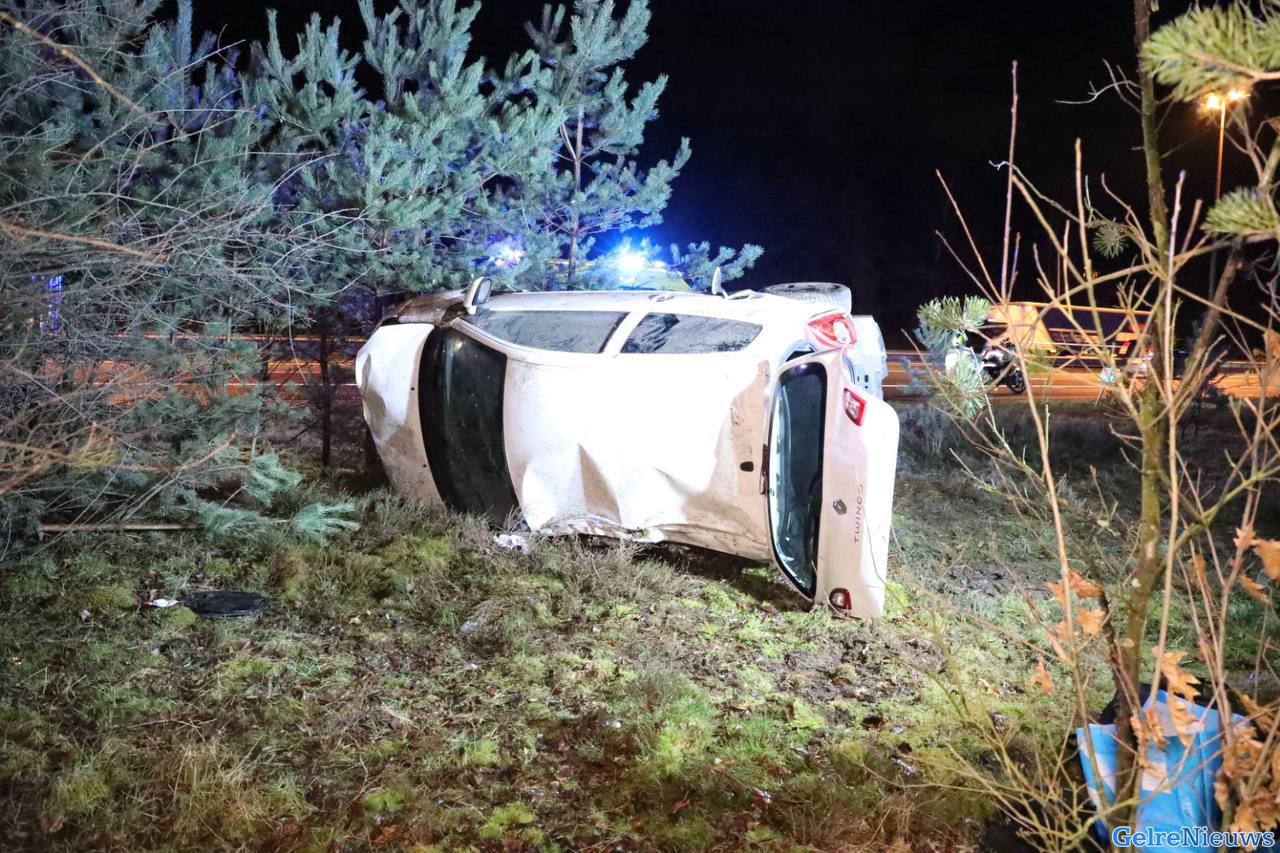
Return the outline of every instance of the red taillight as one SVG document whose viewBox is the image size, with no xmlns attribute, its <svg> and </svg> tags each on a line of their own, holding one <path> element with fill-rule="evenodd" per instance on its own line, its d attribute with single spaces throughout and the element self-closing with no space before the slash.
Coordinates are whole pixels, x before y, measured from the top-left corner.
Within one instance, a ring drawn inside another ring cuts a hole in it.
<svg viewBox="0 0 1280 853">
<path fill-rule="evenodd" d="M 849 345 L 856 342 L 856 333 L 853 325 L 849 317 L 842 313 L 831 313 L 812 320 L 808 325 L 819 342 L 832 347 Z"/>
<path fill-rule="evenodd" d="M 829 600 L 831 605 L 838 610 L 851 610 L 851 598 L 847 590 L 840 588 L 836 588 L 830 593 Z"/>
<path fill-rule="evenodd" d="M 866 404 L 865 400 L 860 397 L 851 390 L 846 388 L 843 392 L 843 400 L 845 413 L 855 425 L 861 426 L 865 414 Z"/>
</svg>

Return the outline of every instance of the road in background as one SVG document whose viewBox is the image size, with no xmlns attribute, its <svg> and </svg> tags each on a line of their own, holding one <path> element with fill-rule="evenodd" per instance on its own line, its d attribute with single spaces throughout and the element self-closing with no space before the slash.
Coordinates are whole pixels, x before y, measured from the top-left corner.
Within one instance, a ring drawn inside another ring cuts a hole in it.
<svg viewBox="0 0 1280 853">
<path fill-rule="evenodd" d="M 1102 382 L 1098 370 L 1073 364 L 1030 374 L 1028 378 L 1029 388 L 1040 398 L 1058 400 L 1098 400 L 1110 386 Z M 317 366 L 313 359 L 287 356 L 288 344 L 281 342 L 276 349 L 276 356 L 265 363 L 265 372 L 260 378 L 283 388 L 291 384 L 300 392 L 319 381 Z M 914 395 L 910 388 L 909 367 L 919 370 L 924 366 L 919 353 L 908 350 L 889 350 L 888 355 L 888 375 L 883 385 L 886 398 L 908 399 Z M 1258 378 L 1248 362 L 1228 362 L 1218 383 L 1219 389 L 1234 396 L 1258 397 L 1259 393 Z M 358 404 L 359 394 L 354 382 L 350 380 L 351 360 L 338 349 L 332 354 L 331 368 L 339 379 L 335 384 L 337 402 Z M 1280 376 L 1269 387 L 1269 395 L 1280 394 Z M 996 397 L 1016 397 L 1001 385 L 995 392 Z M 298 339 L 304 346 L 312 342 L 309 338 Z"/>
<path fill-rule="evenodd" d="M 1097 400 L 1112 386 L 1101 381 L 1100 371 L 1071 364 L 1028 375 L 1028 387 L 1037 397 L 1058 400 Z M 909 367 L 920 370 L 924 364 L 918 352 L 904 350 L 889 350 L 888 355 L 888 375 L 883 385 L 885 398 L 909 398 L 914 395 L 909 387 L 910 382 Z M 1229 362 L 1224 365 L 1222 378 L 1215 384 L 1223 391 L 1234 396 L 1259 397 L 1259 382 L 1252 365 L 1245 362 Z M 1280 394 L 1280 376 L 1268 388 L 1268 395 Z M 1002 386 L 996 392 L 997 396 L 1015 396 Z"/>
</svg>

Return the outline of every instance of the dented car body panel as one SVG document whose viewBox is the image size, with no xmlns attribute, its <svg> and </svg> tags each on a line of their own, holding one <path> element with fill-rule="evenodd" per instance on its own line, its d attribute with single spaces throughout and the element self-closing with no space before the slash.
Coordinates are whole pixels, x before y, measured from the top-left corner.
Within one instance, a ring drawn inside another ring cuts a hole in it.
<svg viewBox="0 0 1280 853">
<path fill-rule="evenodd" d="M 496 525 L 520 521 L 538 533 L 597 535 L 648 542 L 682 543 L 777 564 L 813 601 L 833 601 L 858 616 L 876 616 L 882 609 L 898 422 L 892 409 L 856 384 L 846 349 L 814 338 L 807 326 L 816 314 L 830 315 L 830 309 L 763 294 L 733 300 L 704 294 L 590 293 L 496 295 L 473 315 L 443 309 L 424 316 L 411 306 L 375 331 L 357 357 L 357 377 L 373 439 L 395 488 L 419 500 L 486 515 Z M 823 374 L 823 394 L 789 400 L 787 412 L 801 413 L 779 427 L 778 380 L 798 367 Z M 812 460 L 787 455 L 792 445 L 820 461 L 816 481 L 795 485 L 792 475 L 813 480 Z M 845 410 L 848 392 L 862 400 L 857 424 Z M 803 579 L 787 567 L 810 565 Z M 791 445 L 778 449 L 785 428 Z"/>
</svg>

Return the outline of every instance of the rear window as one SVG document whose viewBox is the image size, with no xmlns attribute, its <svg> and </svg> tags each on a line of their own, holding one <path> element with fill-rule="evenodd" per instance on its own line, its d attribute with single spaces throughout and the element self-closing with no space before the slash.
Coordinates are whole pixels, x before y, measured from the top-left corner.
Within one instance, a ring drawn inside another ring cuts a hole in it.
<svg viewBox="0 0 1280 853">
<path fill-rule="evenodd" d="M 686 354 L 740 351 L 751 343 L 761 331 L 761 325 L 721 318 L 667 313 L 650 313 L 642 319 L 622 347 L 622 353 L 653 353 Z"/>
<path fill-rule="evenodd" d="M 482 310 L 475 315 L 466 318 L 466 322 L 497 338 L 519 346 L 574 353 L 598 353 L 602 351 L 608 339 L 626 314 L 622 312 L 575 311 L 504 311 Z"/>
</svg>

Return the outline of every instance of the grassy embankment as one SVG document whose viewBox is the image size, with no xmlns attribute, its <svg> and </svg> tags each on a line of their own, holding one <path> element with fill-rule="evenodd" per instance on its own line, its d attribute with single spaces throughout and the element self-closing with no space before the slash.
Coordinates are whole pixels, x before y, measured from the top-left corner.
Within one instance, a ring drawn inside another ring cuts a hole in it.
<svg viewBox="0 0 1280 853">
<path fill-rule="evenodd" d="M 1050 554 L 1000 503 L 965 481 L 946 449 L 908 425 L 897 492 L 893 578 L 886 619 L 870 624 L 810 611 L 767 569 L 728 570 L 702 558 L 675 560 L 622 547 L 540 540 L 529 555 L 497 549 L 478 522 L 422 510 L 381 491 L 361 496 L 362 531 L 323 547 L 295 542 L 210 544 L 191 537 L 151 534 L 66 537 L 0 574 L 0 847 L 236 848 L 315 849 L 329 844 L 548 849 L 793 847 L 882 849 L 905 838 L 918 848 L 972 840 L 992 814 L 991 800 L 965 788 L 956 764 L 994 767 L 981 727 L 1029 758 L 1054 748 L 1070 724 L 1069 702 L 1027 686 L 1036 656 L 1010 636 L 1036 641 L 1029 607 L 1052 607 L 1042 582 L 1057 576 Z M 260 617 L 208 622 L 184 608 L 154 609 L 143 602 L 201 588 L 261 589 L 275 604 Z M 1098 417 L 1086 411 L 1062 451 L 1076 471 L 1119 458 Z M 1109 691 L 1099 676 L 1091 697 L 1100 709 Z"/>
</svg>

